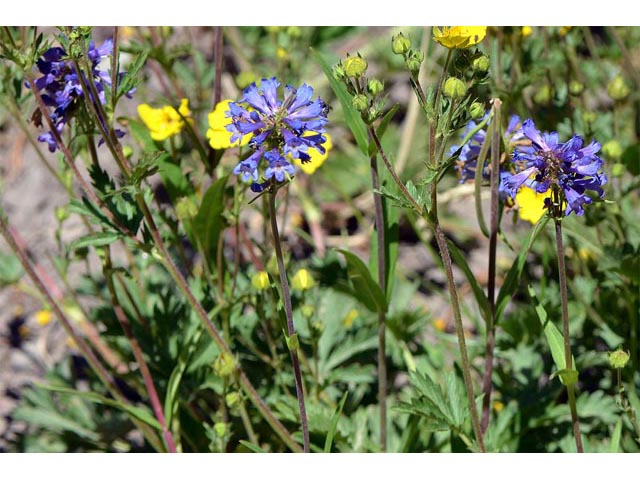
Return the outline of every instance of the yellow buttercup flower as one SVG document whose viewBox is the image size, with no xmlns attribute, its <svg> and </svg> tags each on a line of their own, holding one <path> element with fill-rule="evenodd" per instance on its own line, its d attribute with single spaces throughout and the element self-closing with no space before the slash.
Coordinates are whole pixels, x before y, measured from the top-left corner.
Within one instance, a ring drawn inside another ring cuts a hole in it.
<svg viewBox="0 0 640 480">
<path fill-rule="evenodd" d="M 359 315 L 357 310 L 355 309 L 351 309 L 348 313 L 343 320 L 343 325 L 348 329 L 350 329 L 353 325 L 354 321 L 358 316 Z"/>
<path fill-rule="evenodd" d="M 231 124 L 231 118 L 226 116 L 226 113 L 229 109 L 229 105 L 233 100 L 226 99 L 219 102 L 208 116 L 209 128 L 207 131 L 206 136 L 209 141 L 210 146 L 214 149 L 227 149 L 233 147 L 246 145 L 252 137 L 252 134 L 243 135 L 241 141 L 236 141 L 232 143 L 230 141 L 232 133 L 227 130 L 226 126 Z"/>
<path fill-rule="evenodd" d="M 153 108 L 147 104 L 142 104 L 138 106 L 138 113 L 140 117 L 150 131 L 152 140 L 161 141 L 178 134 L 184 126 L 184 121 L 182 117 L 188 118 L 191 114 L 188 105 L 188 99 L 182 99 L 178 108 L 171 106 L 164 106 L 160 108 Z"/>
<path fill-rule="evenodd" d="M 531 27 L 532 26 L 522 26 L 521 29 L 521 36 L 523 37 L 527 37 L 531 35 L 533 31 Z"/>
<path fill-rule="evenodd" d="M 291 286 L 292 289 L 302 291 L 312 288 L 315 284 L 315 282 L 309 271 L 303 268 L 296 273 L 292 279 Z"/>
<path fill-rule="evenodd" d="M 270 281 L 267 272 L 263 271 L 259 271 L 252 276 L 251 281 L 253 287 L 257 290 L 263 290 L 270 286 Z"/>
<path fill-rule="evenodd" d="M 330 134 L 326 133 L 324 135 L 326 139 L 322 145 L 325 149 L 325 153 L 322 153 L 318 150 L 314 148 L 310 148 L 308 152 L 310 157 L 310 161 L 304 163 L 299 159 L 293 159 L 293 161 L 304 173 L 309 175 L 314 173 L 324 162 L 327 158 L 330 150 L 333 146 Z M 315 135 L 315 132 L 305 132 L 303 136 Z"/>
<path fill-rule="evenodd" d="M 545 213 L 544 204 L 545 199 L 549 197 L 551 192 L 539 193 L 532 189 L 527 187 L 524 187 L 519 190 L 516 195 L 516 201 L 519 207 L 519 214 L 520 218 L 533 224 L 536 224 Z"/>
<path fill-rule="evenodd" d="M 37 324 L 38 322 L 38 325 L 43 326 L 47 325 L 51 320 L 52 319 L 52 315 L 51 311 L 47 310 L 40 310 L 35 313 L 35 319 Z"/>
<path fill-rule="evenodd" d="M 433 39 L 445 47 L 451 49 L 462 49 L 470 47 L 477 44 L 485 38 L 487 29 L 487 26 L 453 26 L 449 27 L 442 27 L 442 30 L 438 27 L 433 27 Z"/>
</svg>

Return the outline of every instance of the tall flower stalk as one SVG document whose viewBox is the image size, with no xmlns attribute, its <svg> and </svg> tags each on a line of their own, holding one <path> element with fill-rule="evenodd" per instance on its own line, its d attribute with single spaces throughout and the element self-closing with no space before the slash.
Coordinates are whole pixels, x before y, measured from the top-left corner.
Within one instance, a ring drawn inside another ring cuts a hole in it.
<svg viewBox="0 0 640 480">
<path fill-rule="evenodd" d="M 309 436 L 302 380 L 298 355 L 299 341 L 294 326 L 290 291 L 288 283 L 277 222 L 275 199 L 279 189 L 288 184 L 296 172 L 295 162 L 303 164 L 311 162 L 313 150 L 324 155 L 327 138 L 324 134 L 327 121 L 327 108 L 321 98 L 312 99 L 314 89 L 305 83 L 297 89 L 289 85 L 284 86 L 284 99 L 279 99 L 280 82 L 273 77 L 262 79 L 259 86 L 254 82 L 243 91 L 243 96 L 239 102 L 229 102 L 226 117 L 232 121 L 224 127 L 231 133 L 230 143 L 241 142 L 248 136 L 249 155 L 237 164 L 233 172 L 246 182 L 251 182 L 251 190 L 268 195 L 268 202 L 271 230 L 276 256 L 287 324 L 287 342 L 292 362 L 302 430 L 304 452 L 310 452 Z"/>
<path fill-rule="evenodd" d="M 537 130 L 533 121 L 529 119 L 523 122 L 523 134 L 530 143 L 519 145 L 514 151 L 513 156 L 514 172 L 504 172 L 502 178 L 502 190 L 514 198 L 520 188 L 529 188 L 540 194 L 547 194 L 544 205 L 550 217 L 554 219 L 557 251 L 562 315 L 565 362 L 565 369 L 560 371 L 560 377 L 567 389 L 568 398 L 576 447 L 579 454 L 584 451 L 581 436 L 574 387 L 578 380 L 578 372 L 574 367 L 571 353 L 566 272 L 562 234 L 562 219 L 572 213 L 583 215 L 585 205 L 591 204 L 594 200 L 586 193 L 589 191 L 601 198 L 604 194 L 602 187 L 607 181 L 607 177 L 602 171 L 603 161 L 597 154 L 601 148 L 600 143 L 593 141 L 586 147 L 582 138 L 576 134 L 566 142 L 560 142 L 557 132 L 543 133 Z"/>
</svg>

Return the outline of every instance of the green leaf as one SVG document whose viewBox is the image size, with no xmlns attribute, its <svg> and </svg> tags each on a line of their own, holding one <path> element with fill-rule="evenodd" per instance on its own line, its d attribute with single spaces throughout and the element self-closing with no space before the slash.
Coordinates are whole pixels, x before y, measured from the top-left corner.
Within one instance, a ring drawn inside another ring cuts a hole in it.
<svg viewBox="0 0 640 480">
<path fill-rule="evenodd" d="M 35 383 L 36 387 L 57 392 L 59 393 L 73 395 L 94 403 L 100 404 L 116 408 L 158 430 L 162 430 L 161 425 L 146 408 L 125 404 L 105 397 L 99 394 L 92 392 L 85 392 L 56 385 Z"/>
<path fill-rule="evenodd" d="M 559 375 L 563 385 L 566 380 L 573 381 L 573 371 L 577 377 L 577 371 L 567 369 L 564 348 L 564 338 L 561 332 L 549 318 L 544 307 L 538 299 L 534 289 L 531 285 L 528 285 L 528 291 L 537 314 L 542 326 L 557 370 L 556 375 Z M 572 364 L 575 365 L 575 360 L 572 356 Z"/>
<path fill-rule="evenodd" d="M 244 440 L 239 440 L 239 443 L 256 453 L 266 453 L 262 448 L 248 441 Z"/>
<path fill-rule="evenodd" d="M 610 453 L 620 453 L 620 445 L 622 430 L 622 419 L 620 418 L 617 422 L 614 429 L 611 439 L 609 450 Z"/>
<path fill-rule="evenodd" d="M 128 124 L 129 129 L 133 137 L 143 148 L 144 152 L 148 153 L 156 151 L 159 151 L 157 143 L 151 138 L 150 131 L 143 122 L 133 119 L 129 119 Z"/>
<path fill-rule="evenodd" d="M 333 441 L 340 417 L 348 395 L 348 391 L 343 394 L 343 395 L 341 400 L 336 410 L 331 419 L 330 427 L 326 437 L 324 448 L 324 453 L 330 453 Z"/>
<path fill-rule="evenodd" d="M 11 254 L 5 254 L 0 251 L 0 286 L 10 285 L 15 283 L 23 276 L 24 272 L 19 259 L 15 256 Z"/>
<path fill-rule="evenodd" d="M 165 152 L 153 151 L 151 152 L 145 152 L 139 161 L 134 165 L 129 178 L 129 183 L 132 185 L 139 186 L 144 179 L 157 173 L 159 169 L 159 161 L 168 159 L 171 156 Z"/>
<path fill-rule="evenodd" d="M 84 236 L 72 242 L 69 246 L 69 252 L 77 249 L 91 246 L 96 247 L 108 245 L 118 240 L 122 236 L 118 233 L 112 232 L 97 232 Z"/>
<path fill-rule="evenodd" d="M 358 257 L 347 250 L 339 249 L 337 250 L 344 256 L 347 263 L 347 269 L 350 281 L 352 282 L 354 289 L 354 294 L 359 301 L 368 309 L 373 312 L 387 311 L 387 305 L 385 297 L 378 284 L 373 279 L 369 270 L 364 262 Z"/>
<path fill-rule="evenodd" d="M 535 240 L 547 223 L 549 218 L 545 216 L 538 222 L 530 232 L 513 264 L 508 272 L 504 282 L 499 291 L 496 302 L 496 324 L 500 318 L 505 308 L 518 287 L 520 280 L 523 271 L 527 256 Z"/>
<path fill-rule="evenodd" d="M 331 68 L 321 54 L 312 48 L 310 53 L 320 65 L 326 76 L 330 84 L 332 89 L 339 100 L 343 109 L 345 120 L 351 130 L 362 153 L 367 155 L 368 151 L 368 145 L 367 128 L 359 113 L 352 105 L 352 99 L 347 90 L 345 85 L 334 78 L 333 73 Z"/>
<path fill-rule="evenodd" d="M 84 438 L 94 441 L 98 441 L 100 437 L 97 433 L 87 428 L 55 411 L 42 409 L 33 407 L 21 406 L 16 409 L 12 415 L 13 419 L 19 421 L 24 421 L 31 425 L 37 425 L 53 431 L 59 432 L 70 431 Z"/>
<path fill-rule="evenodd" d="M 215 263 L 218 240 L 221 233 L 225 226 L 225 221 L 222 215 L 225 209 L 224 200 L 224 192 L 228 176 L 224 176 L 211 185 L 203 197 L 201 205 L 197 214 L 193 221 L 193 234 L 197 239 L 197 243 L 211 266 L 214 267 Z"/>
<path fill-rule="evenodd" d="M 463 255 L 457 247 L 451 240 L 447 239 L 447 243 L 453 260 L 464 273 L 471 287 L 477 303 L 480 309 L 485 322 L 488 322 L 491 316 L 491 308 L 487 297 L 481 286 L 479 285 L 475 276 L 471 270 Z"/>
<path fill-rule="evenodd" d="M 387 303 L 390 303 L 395 275 L 395 270 L 398 253 L 399 228 L 398 223 L 398 210 L 391 205 L 392 202 L 382 194 L 384 233 L 385 246 L 384 244 L 385 264 L 386 268 L 385 275 L 385 291 Z M 371 238 L 371 252 L 376 252 L 376 255 L 371 255 L 369 262 L 369 268 L 373 278 L 378 279 L 378 271 L 377 254 L 378 250 L 377 239 L 377 233 L 374 231 Z"/>
<path fill-rule="evenodd" d="M 193 189 L 188 177 L 183 171 L 180 165 L 173 163 L 168 156 L 161 156 L 157 161 L 159 168 L 158 172 L 167 190 L 168 195 L 175 204 L 179 198 L 193 195 Z"/>
<path fill-rule="evenodd" d="M 121 79 L 117 87 L 117 100 L 139 84 L 141 80 L 140 76 L 138 75 L 145 63 L 149 52 L 148 50 L 144 50 L 138 54 L 136 58 L 128 65 L 127 70 Z"/>
</svg>

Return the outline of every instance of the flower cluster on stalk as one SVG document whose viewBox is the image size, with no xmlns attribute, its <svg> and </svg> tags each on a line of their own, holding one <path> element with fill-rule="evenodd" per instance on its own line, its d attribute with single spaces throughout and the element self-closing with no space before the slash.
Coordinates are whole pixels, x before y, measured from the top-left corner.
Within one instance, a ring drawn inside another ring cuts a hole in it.
<svg viewBox="0 0 640 480">
<path fill-rule="evenodd" d="M 252 151 L 249 156 L 238 163 L 233 172 L 245 181 L 252 181 L 251 189 L 256 192 L 261 192 L 274 181 L 282 182 L 295 173 L 295 166 L 291 161 L 299 160 L 303 164 L 310 162 L 314 149 L 324 155 L 327 138 L 324 128 L 327 122 L 327 106 L 319 97 L 312 101 L 313 88 L 305 84 L 296 89 L 289 85 L 285 85 L 283 100 L 279 99 L 278 91 L 281 84 L 276 77 L 261 80 L 260 87 L 253 83 L 243 91 L 243 96 L 239 102 L 229 102 L 226 116 L 232 120 L 225 128 L 231 133 L 230 143 L 241 142 L 247 136 L 251 136 L 248 144 Z"/>
<path fill-rule="evenodd" d="M 60 47 L 52 47 L 46 51 L 36 64 L 41 75 L 34 83 L 46 106 L 51 107 L 49 115 L 58 134 L 62 133 L 65 127 L 76 113 L 85 95 L 82 87 L 81 78 L 87 83 L 87 76 L 82 71 L 80 77 L 72 61 L 65 50 Z M 91 95 L 91 101 L 104 105 L 106 101 L 105 90 L 111 88 L 112 83 L 110 73 L 98 67 L 104 58 L 112 54 L 113 46 L 112 40 L 108 39 L 100 47 L 96 47 L 92 40 L 89 45 L 87 56 L 91 63 L 91 72 L 97 91 L 98 99 Z M 38 140 L 47 143 L 50 151 L 55 152 L 58 146 L 52 131 L 39 135 Z M 116 135 L 121 138 L 125 133 L 116 129 Z M 126 94 L 129 98 L 134 91 L 130 91 Z M 41 127 L 41 119 L 36 122 Z M 32 86 L 27 82 L 27 89 Z"/>
<path fill-rule="evenodd" d="M 581 216 L 584 212 L 583 206 L 592 203 L 592 199 L 587 192 L 592 192 L 600 198 L 604 195 L 602 187 L 608 180 L 602 170 L 603 161 L 597 154 L 602 146 L 596 140 L 585 146 L 584 141 L 578 134 L 565 142 L 560 142 L 557 132 L 541 133 L 530 118 L 523 122 L 522 130 L 525 138 L 529 140 L 530 144 L 518 144 L 514 150 L 512 160 L 515 171 L 501 174 L 502 191 L 513 198 L 521 187 L 526 187 L 540 194 L 545 194 L 544 207 L 556 218 L 568 215 L 572 212 Z"/>
</svg>

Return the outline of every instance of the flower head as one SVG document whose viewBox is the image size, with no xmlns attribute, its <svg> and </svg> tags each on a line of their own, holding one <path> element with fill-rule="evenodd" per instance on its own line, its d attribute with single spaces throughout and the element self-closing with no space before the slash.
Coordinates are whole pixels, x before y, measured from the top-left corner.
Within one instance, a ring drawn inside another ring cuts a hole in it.
<svg viewBox="0 0 640 480">
<path fill-rule="evenodd" d="M 460 183 L 475 179 L 475 172 L 478 158 L 487 133 L 485 129 L 479 129 L 462 147 L 455 167 L 460 177 Z M 516 115 L 512 115 L 509 121 L 505 134 L 508 144 L 513 147 L 523 138 L 520 118 Z M 461 137 L 462 140 L 477 128 L 478 124 L 473 121 L 469 121 Z M 485 160 L 482 174 L 485 179 L 489 178 L 488 160 Z M 454 145 L 450 151 L 451 155 L 459 149 L 460 145 Z M 490 115 L 487 111 L 483 119 Z M 490 124 L 491 120 L 490 118 L 487 124 Z M 487 158 L 491 158 L 488 153 Z"/>
<path fill-rule="evenodd" d="M 188 105 L 188 99 L 181 99 L 180 107 L 176 108 L 172 106 L 164 106 L 160 108 L 153 108 L 147 104 L 140 104 L 137 109 L 140 117 L 150 131 L 151 138 L 156 141 L 162 141 L 170 137 L 178 134 L 184 126 L 185 122 L 183 118 L 188 118 L 191 114 Z"/>
<path fill-rule="evenodd" d="M 287 175 L 295 174 L 295 168 L 289 160 L 300 161 L 303 165 L 311 161 L 313 150 L 322 155 L 326 153 L 325 145 L 327 138 L 324 134 L 327 121 L 327 107 L 319 97 L 312 101 L 313 88 L 305 84 L 296 89 L 288 85 L 284 87 L 284 97 L 281 101 L 278 95 L 280 84 L 274 76 L 269 79 L 263 79 L 259 88 L 254 82 L 244 90 L 242 99 L 238 102 L 229 102 L 226 115 L 231 121 L 225 128 L 231 133 L 230 142 L 242 142 L 250 135 L 248 145 L 253 149 L 253 153 L 239 163 L 234 170 L 235 174 L 241 175 L 244 181 L 252 180 L 252 191 L 262 191 L 274 179 L 278 182 L 284 181 Z M 257 183 L 261 173 L 261 161 L 263 157 L 267 164 L 262 174 L 267 182 Z"/>
<path fill-rule="evenodd" d="M 451 49 L 462 49 L 470 47 L 477 44 L 485 38 L 487 27 L 485 26 L 453 26 L 449 27 L 442 27 L 442 29 L 433 26 L 433 39 L 445 47 Z"/>
<path fill-rule="evenodd" d="M 44 104 L 52 109 L 49 115 L 55 126 L 56 131 L 61 134 L 65 126 L 77 112 L 84 94 L 80 79 L 73 63 L 68 57 L 67 53 L 62 47 L 52 47 L 46 51 L 38 61 L 37 66 L 41 76 L 35 80 L 34 84 L 36 89 L 41 93 Z M 112 40 L 108 39 L 100 47 L 96 47 L 94 41 L 90 42 L 87 55 L 91 63 L 91 74 L 96 87 L 98 98 L 91 97 L 91 101 L 105 105 L 106 100 L 105 90 L 111 88 L 111 76 L 108 71 L 100 69 L 99 66 L 103 59 L 112 54 L 113 47 Z M 58 147 L 53 131 L 42 133 L 38 138 L 39 141 L 47 143 L 50 151 L 54 152 Z M 116 130 L 117 137 L 123 136 L 124 132 Z M 87 77 L 82 72 L 82 78 L 87 81 Z M 126 93 L 129 98 L 134 90 Z M 32 88 L 28 81 L 27 88 Z"/>
<path fill-rule="evenodd" d="M 232 119 L 225 114 L 229 111 L 229 105 L 233 100 L 226 99 L 219 102 L 208 116 L 209 128 L 206 134 L 209 143 L 213 149 L 227 149 L 233 147 L 246 145 L 252 137 L 251 134 L 243 136 L 242 141 L 236 140 L 235 142 L 231 142 L 232 133 L 226 127 L 232 123 Z"/>
<path fill-rule="evenodd" d="M 590 189 L 600 197 L 604 194 L 602 187 L 607 181 L 607 176 L 602 172 L 603 160 L 596 155 L 600 149 L 600 144 L 594 141 L 585 147 L 582 137 L 575 135 L 565 143 L 560 142 L 557 132 L 542 133 L 536 129 L 535 124 L 530 118 L 523 123 L 522 130 L 525 138 L 530 142 L 530 146 L 521 141 L 513 153 L 514 173 L 505 172 L 501 175 L 502 189 L 508 196 L 515 197 L 519 188 L 525 186 L 541 194 L 549 192 L 550 198 L 544 203 L 547 209 L 553 207 L 553 214 L 560 217 L 563 205 L 565 216 L 573 212 L 580 216 L 584 213 L 583 205 L 592 203 L 592 199 L 586 194 Z"/>
</svg>

